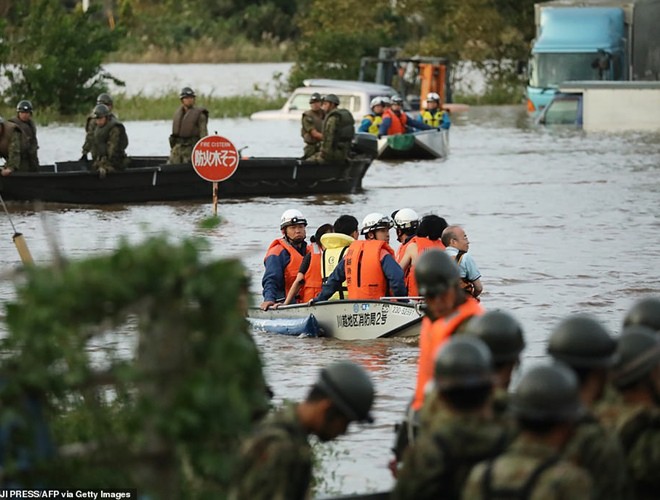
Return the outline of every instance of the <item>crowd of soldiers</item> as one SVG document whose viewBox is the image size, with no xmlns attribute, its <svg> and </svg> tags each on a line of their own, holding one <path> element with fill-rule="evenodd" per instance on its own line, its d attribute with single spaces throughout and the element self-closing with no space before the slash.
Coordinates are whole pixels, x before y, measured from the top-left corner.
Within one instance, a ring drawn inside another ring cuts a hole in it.
<svg viewBox="0 0 660 500">
<path fill-rule="evenodd" d="M 91 153 L 91 169 L 103 177 L 109 172 L 126 169 L 130 162 L 126 152 L 129 142 L 125 127 L 119 119 L 113 108 L 113 99 L 109 94 L 103 93 L 98 96 L 96 104 L 85 125 L 85 137 L 80 161 L 88 162 Z M 39 167 L 37 131 L 32 119 L 33 107 L 30 101 L 24 100 L 17 104 L 17 116 L 6 121 L 0 116 L 0 157 L 5 158 L 5 164 L 0 172 L 4 177 L 15 171 L 37 171 Z M 196 93 L 189 87 L 184 87 L 179 94 L 181 105 L 174 114 L 171 134 L 169 138 L 170 152 L 169 163 L 185 163 L 190 161 L 193 147 L 203 137 L 207 136 L 208 111 L 204 108 L 195 106 Z"/>
<path fill-rule="evenodd" d="M 432 248 L 420 256 L 415 271 L 417 285 L 426 305 L 420 340 L 420 356 L 431 353 L 432 377 L 424 383 L 420 407 L 411 404 L 405 420 L 398 428 L 391 468 L 396 480 L 393 490 L 363 498 L 429 499 L 656 499 L 660 488 L 660 298 L 647 298 L 639 301 L 628 311 L 617 339 L 595 317 L 578 313 L 564 318 L 552 329 L 547 344 L 548 361 L 537 361 L 521 374 L 513 392 L 509 386 L 526 343 L 522 327 L 512 314 L 502 311 L 476 311 L 459 322 L 453 321 L 466 297 L 456 262 L 444 252 Z M 230 499 L 308 499 L 313 477 L 313 460 L 308 438 L 312 434 L 325 441 L 343 434 L 351 422 L 371 421 L 371 405 L 377 395 L 372 381 L 364 369 L 351 362 L 338 362 L 323 369 L 304 402 L 289 405 L 265 419 L 243 445 Z"/>
</svg>

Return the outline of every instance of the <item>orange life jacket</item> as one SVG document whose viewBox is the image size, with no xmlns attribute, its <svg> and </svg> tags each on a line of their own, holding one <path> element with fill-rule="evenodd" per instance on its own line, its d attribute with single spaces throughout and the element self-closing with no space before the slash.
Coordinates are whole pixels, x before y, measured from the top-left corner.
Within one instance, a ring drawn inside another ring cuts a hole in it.
<svg viewBox="0 0 660 500">
<path fill-rule="evenodd" d="M 394 257 L 394 252 L 387 242 L 376 240 L 357 240 L 351 244 L 344 257 L 346 281 L 349 299 L 377 299 L 388 295 L 388 283 L 381 266 L 381 255 L 384 250 Z"/>
<path fill-rule="evenodd" d="M 317 243 L 313 243 L 307 247 L 309 251 L 310 247 L 311 258 L 309 267 L 304 277 L 304 285 L 302 289 L 300 301 L 304 303 L 308 302 L 315 297 L 321 292 L 323 282 L 321 269 L 322 265 L 322 251 L 320 247 Z"/>
<path fill-rule="evenodd" d="M 468 295 L 465 302 L 448 315 L 431 322 L 428 318 L 424 318 L 420 334 L 418 370 L 417 383 L 413 403 L 413 409 L 418 410 L 423 406 L 426 384 L 433 379 L 435 358 L 439 349 L 450 337 L 461 324 L 470 317 L 483 314 L 484 310 L 480 303 Z"/>
<path fill-rule="evenodd" d="M 407 129 L 407 115 L 402 111 L 400 115 L 395 114 L 391 109 L 387 109 L 383 114 L 383 122 L 387 116 L 391 119 L 390 125 L 387 131 L 387 135 L 402 134 L 406 133 Z"/>
<path fill-rule="evenodd" d="M 409 243 L 415 242 L 417 246 L 418 258 L 423 253 L 431 249 L 445 250 L 445 245 L 439 240 L 431 240 L 426 237 L 420 237 L 416 236 L 411 239 Z M 419 296 L 419 291 L 416 283 L 415 274 L 414 276 L 415 265 L 411 263 L 411 264 L 406 271 L 405 282 L 410 296 Z"/>
<path fill-rule="evenodd" d="M 264 261 L 271 255 L 279 255 L 284 249 L 289 253 L 290 257 L 289 263 L 284 270 L 284 283 L 285 289 L 284 291 L 285 297 L 296 279 L 303 257 L 296 248 L 283 238 L 280 238 L 273 241 L 268 248 Z M 307 253 L 310 251 L 309 244 L 307 247 Z"/>
</svg>

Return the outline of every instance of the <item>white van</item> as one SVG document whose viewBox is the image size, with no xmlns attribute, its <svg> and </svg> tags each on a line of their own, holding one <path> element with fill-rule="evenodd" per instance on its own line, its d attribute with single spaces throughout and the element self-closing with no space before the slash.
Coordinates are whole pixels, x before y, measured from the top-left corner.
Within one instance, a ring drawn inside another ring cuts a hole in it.
<svg viewBox="0 0 660 500">
<path fill-rule="evenodd" d="M 340 107 L 348 109 L 353 115 L 358 124 L 365 115 L 371 112 L 370 103 L 373 98 L 379 96 L 386 96 L 391 97 L 399 94 L 392 87 L 368 82 L 325 79 L 308 79 L 303 82 L 305 86 L 295 90 L 281 109 L 261 111 L 253 113 L 250 118 L 254 120 L 299 120 L 303 112 L 308 109 L 310 96 L 314 93 L 323 95 L 331 93 L 337 95 L 340 101 Z"/>
</svg>

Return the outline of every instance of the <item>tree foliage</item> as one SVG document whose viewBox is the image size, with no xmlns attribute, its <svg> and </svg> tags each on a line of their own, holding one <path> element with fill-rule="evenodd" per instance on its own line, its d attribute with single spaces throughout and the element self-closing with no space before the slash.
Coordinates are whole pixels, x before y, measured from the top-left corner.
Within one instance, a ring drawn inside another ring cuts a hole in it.
<svg viewBox="0 0 660 500">
<path fill-rule="evenodd" d="M 58 266 L 27 269 L 27 281 L 18 287 L 17 299 L 7 307 L 8 338 L 2 342 L 2 352 L 11 353 L 0 365 L 0 424 L 2 440 L 3 481 L 28 486 L 78 487 L 137 487 L 143 495 L 156 499 L 223 498 L 239 438 L 248 428 L 256 415 L 266 411 L 266 391 L 257 351 L 246 327 L 247 278 L 240 262 L 232 260 L 204 263 L 201 243 L 190 239 L 176 246 L 160 236 L 135 247 L 124 243 L 113 254 Z M 55 454 L 49 444 L 54 441 L 59 449 Z"/>
<path fill-rule="evenodd" d="M 18 21 L 3 31 L 11 49 L 7 59 L 14 65 L 4 67 L 3 71 L 10 84 L 5 93 L 5 98 L 14 102 L 28 98 L 38 107 L 51 108 L 62 114 L 72 114 L 89 108 L 99 93 L 107 90 L 106 82 L 114 78 L 102 70 L 101 64 L 108 53 L 116 49 L 121 33 L 120 29 L 112 31 L 104 21 L 97 19 L 93 10 L 84 13 L 80 10 L 66 11 L 59 0 L 33 0 L 23 12 Z"/>
</svg>

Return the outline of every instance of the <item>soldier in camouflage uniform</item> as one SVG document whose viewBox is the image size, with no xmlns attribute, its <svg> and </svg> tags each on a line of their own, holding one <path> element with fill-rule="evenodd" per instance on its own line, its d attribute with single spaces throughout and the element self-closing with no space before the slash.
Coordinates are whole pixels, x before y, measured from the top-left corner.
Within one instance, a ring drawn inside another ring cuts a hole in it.
<svg viewBox="0 0 660 500">
<path fill-rule="evenodd" d="M 339 102 L 339 98 L 334 94 L 329 94 L 323 97 L 322 106 L 325 116 L 323 123 L 323 137 L 319 151 L 307 160 L 322 163 L 333 161 L 346 161 L 351 150 L 351 146 L 355 131 L 355 123 L 352 114 L 347 110 L 343 108 L 338 108 Z"/>
<path fill-rule="evenodd" d="M 472 467 L 478 462 L 495 456 L 502 452 L 508 443 L 509 437 L 505 428 L 495 422 L 490 411 L 489 398 L 492 392 L 494 375 L 492 357 L 488 348 L 481 340 L 473 337 L 462 336 L 451 339 L 441 349 L 436 359 L 434 379 L 439 405 L 427 424 L 421 427 L 417 439 L 405 452 L 403 466 L 398 472 L 396 485 L 392 493 L 392 499 L 459 499 L 463 485 Z"/>
<path fill-rule="evenodd" d="M 607 431 L 594 414 L 593 410 L 596 403 L 602 399 L 608 377 L 608 373 L 616 358 L 616 342 L 599 322 L 589 316 L 577 314 L 565 319 L 555 328 L 550 337 L 548 345 L 548 352 L 552 357 L 565 363 L 575 371 L 579 382 L 580 398 L 587 411 L 577 420 L 575 430 L 564 451 L 565 456 L 587 470 L 591 475 L 594 484 L 593 499 L 629 499 L 625 459 L 622 448 L 616 437 Z"/>
<path fill-rule="evenodd" d="M 309 497 L 312 480 L 312 451 L 307 438 L 313 433 L 322 441 L 330 441 L 345 433 L 350 422 L 357 421 L 372 421 L 370 411 L 374 397 L 374 389 L 371 379 L 364 369 L 351 362 L 339 361 L 323 369 L 304 402 L 294 405 L 289 405 L 264 420 L 242 446 L 238 465 L 234 472 L 234 477 L 229 495 L 230 500 L 302 500 Z"/>
<path fill-rule="evenodd" d="M 169 141 L 171 149 L 169 160 L 169 164 L 191 163 L 192 149 L 200 139 L 208 135 L 208 111 L 204 108 L 195 106 L 196 93 L 189 87 L 184 87 L 180 93 L 180 99 L 182 104 L 175 113 L 173 118 L 172 133 L 169 137 Z"/>
<path fill-rule="evenodd" d="M 21 159 L 21 134 L 20 130 L 14 123 L 6 121 L 0 116 L 0 157 L 5 159 L 5 163 L 0 172 L 3 177 L 9 175 L 14 171 L 20 169 Z"/>
<path fill-rule="evenodd" d="M 558 362 L 554 365 L 537 365 L 523 376 L 511 400 L 511 409 L 518 422 L 520 434 L 504 453 L 497 458 L 479 464 L 473 468 L 463 491 L 463 500 L 511 499 L 550 500 L 584 500 L 592 497 L 592 481 L 588 472 L 562 457 L 561 450 L 570 437 L 574 423 L 582 413 L 576 375 L 566 366 Z"/>
<path fill-rule="evenodd" d="M 16 125 L 21 131 L 21 153 L 19 170 L 26 171 L 37 171 L 39 166 L 38 153 L 37 155 L 38 145 L 36 126 L 32 119 L 33 107 L 30 101 L 24 100 L 18 103 L 17 108 L 17 116 L 10 119 L 9 121 Z"/>
<path fill-rule="evenodd" d="M 313 93 L 310 97 L 310 108 L 303 113 L 301 120 L 301 135 L 305 143 L 303 159 L 309 158 L 319 152 L 323 137 L 322 131 L 323 129 L 323 122 L 325 114 L 321 107 L 321 97 L 319 93 Z"/>
<path fill-rule="evenodd" d="M 649 297 L 640 300 L 634 304 L 632 308 L 628 312 L 624 320 L 624 327 L 635 325 L 640 325 L 648 327 L 658 333 L 660 333 L 660 299 L 656 297 Z"/>
<path fill-rule="evenodd" d="M 128 145 L 128 138 L 123 124 L 111 115 L 110 111 L 104 104 L 100 104 L 95 107 L 94 114 L 96 123 L 94 131 L 94 137 L 91 150 L 92 156 L 92 168 L 98 172 L 101 177 L 105 176 L 107 172 L 124 169 L 129 165 L 129 160 L 126 154 L 126 149 Z"/>
<path fill-rule="evenodd" d="M 638 500 L 657 499 L 660 494 L 660 340 L 656 331 L 641 325 L 633 325 L 625 328 L 618 342 L 618 360 L 613 369 L 612 382 L 620 396 L 620 400 L 600 407 L 598 415 L 609 430 L 615 432 L 622 444 L 625 454 L 628 473 L 635 493 L 630 497 Z"/>
<path fill-rule="evenodd" d="M 94 133 L 96 126 L 96 119 L 94 115 L 94 111 L 87 117 L 85 128 L 86 135 L 82 150 L 82 155 L 80 160 L 87 160 L 88 153 L 92 151 L 94 140 Z M 96 105 L 103 104 L 109 109 L 110 113 L 109 117 L 112 118 L 117 119 L 116 115 L 113 111 L 113 99 L 108 93 L 101 93 L 97 98 Z"/>
</svg>

